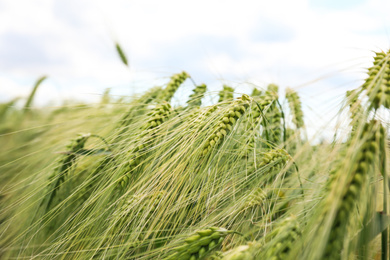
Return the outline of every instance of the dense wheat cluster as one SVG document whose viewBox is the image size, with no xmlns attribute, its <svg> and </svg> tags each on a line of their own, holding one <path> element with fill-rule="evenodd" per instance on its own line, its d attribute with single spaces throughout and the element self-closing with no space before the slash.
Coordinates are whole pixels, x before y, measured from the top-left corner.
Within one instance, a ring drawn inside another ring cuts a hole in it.
<svg viewBox="0 0 390 260">
<path fill-rule="evenodd" d="M 39 109 L 32 106 L 34 94 L 46 77 L 40 78 L 23 108 L 16 107 L 17 99 L 0 105 L 0 259 L 223 259 L 227 260 L 256 259 L 384 259 L 388 258 L 388 167 L 388 121 L 384 115 L 390 106 L 389 75 L 390 52 L 375 53 L 373 66 L 369 68 L 365 83 L 346 93 L 339 114 L 349 114 L 342 132 L 334 135 L 333 140 L 318 142 L 306 138 L 305 105 L 296 90 L 271 83 L 263 88 L 254 88 L 251 94 L 235 93 L 233 87 L 221 86 L 217 103 L 209 104 L 203 100 L 212 95 L 205 84 L 194 85 L 192 93 L 180 107 L 172 102 L 176 92 L 185 83 L 188 88 L 194 81 L 188 72 L 183 72 L 173 75 L 164 87 L 146 86 L 149 90 L 142 95 L 115 99 L 106 92 L 99 105 L 71 104 L 55 109 Z M 120 50 L 122 62 L 128 65 L 124 53 Z"/>
</svg>

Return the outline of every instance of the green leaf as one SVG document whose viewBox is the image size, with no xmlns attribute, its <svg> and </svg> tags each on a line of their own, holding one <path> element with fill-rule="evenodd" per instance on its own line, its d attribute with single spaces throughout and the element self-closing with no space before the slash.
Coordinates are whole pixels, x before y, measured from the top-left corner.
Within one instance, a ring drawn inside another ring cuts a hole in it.
<svg viewBox="0 0 390 260">
<path fill-rule="evenodd" d="M 380 212 L 376 212 L 374 216 L 371 221 L 366 224 L 363 228 L 360 233 L 362 235 L 363 233 L 364 238 L 363 238 L 366 242 L 367 243 L 374 239 L 375 238 L 385 230 L 389 226 L 390 222 L 390 215 L 385 215 L 384 213 Z"/>
</svg>

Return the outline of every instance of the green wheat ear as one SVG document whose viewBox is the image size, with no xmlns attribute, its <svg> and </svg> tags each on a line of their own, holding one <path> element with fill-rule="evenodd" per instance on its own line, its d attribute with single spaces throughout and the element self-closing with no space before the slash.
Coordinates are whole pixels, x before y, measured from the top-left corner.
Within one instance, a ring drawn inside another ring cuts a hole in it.
<svg viewBox="0 0 390 260">
<path fill-rule="evenodd" d="M 225 260 L 257 260 L 256 255 L 257 257 L 256 251 L 258 251 L 260 247 L 261 249 L 261 244 L 257 242 L 251 242 L 246 245 L 240 245 L 225 253 L 220 259 Z"/>
<path fill-rule="evenodd" d="M 130 124 L 135 119 L 137 115 L 142 114 L 147 106 L 149 104 L 156 100 L 158 96 L 162 93 L 163 89 L 161 87 L 157 86 L 150 89 L 144 93 L 141 97 L 137 98 L 134 102 L 135 103 L 125 114 L 120 121 L 119 124 L 120 127 L 124 127 Z M 123 129 L 122 130 L 119 134 L 122 134 L 126 129 L 127 128 Z"/>
<path fill-rule="evenodd" d="M 223 85 L 223 89 L 219 92 L 219 98 L 218 103 L 226 101 L 233 100 L 233 97 L 234 89 L 226 85 Z"/>
<path fill-rule="evenodd" d="M 120 43 L 115 43 L 115 47 L 118 54 L 120 58 L 124 65 L 128 66 L 128 60 L 123 50 L 119 44 Z"/>
<path fill-rule="evenodd" d="M 189 100 L 187 102 L 188 106 L 191 107 L 197 107 L 201 106 L 202 102 L 202 98 L 203 98 L 205 93 L 207 89 L 207 86 L 204 84 L 203 84 L 196 86 L 196 87 L 193 91 L 193 92 L 190 96 Z"/>
<path fill-rule="evenodd" d="M 210 154 L 212 150 L 217 149 L 223 142 L 226 137 L 232 130 L 236 123 L 242 116 L 246 111 L 249 106 L 252 99 L 248 96 L 244 94 L 244 95 L 236 100 L 230 105 L 228 110 L 222 115 L 219 123 L 214 130 L 212 134 L 208 137 L 206 142 L 203 147 L 202 154 L 204 156 Z"/>
<path fill-rule="evenodd" d="M 212 227 L 201 230 L 199 230 L 191 236 L 186 238 L 182 244 L 174 249 L 176 251 L 164 259 L 166 260 L 182 259 L 184 260 L 201 259 L 205 259 L 211 252 L 219 247 L 222 243 L 227 235 L 233 232 L 219 227 Z"/>
<path fill-rule="evenodd" d="M 357 90 L 347 91 L 346 94 L 347 100 L 347 104 L 348 104 L 350 109 L 349 109 L 351 121 L 350 125 L 352 126 L 352 130 L 355 132 L 357 129 L 359 125 L 359 123 L 364 115 L 364 110 L 361 104 L 362 102 L 359 98 L 359 89 L 355 89 Z"/>
<path fill-rule="evenodd" d="M 351 243 L 350 238 L 355 235 L 350 233 L 350 227 L 355 227 L 359 224 L 354 221 L 364 215 L 371 200 L 368 200 L 360 194 L 364 194 L 370 184 L 370 178 L 373 177 L 373 170 L 378 161 L 379 141 L 379 136 L 383 133 L 381 123 L 375 120 L 371 120 L 370 122 L 365 124 L 355 133 L 351 133 L 351 137 L 344 145 L 337 163 L 335 163 L 331 172 L 328 180 L 325 185 L 325 190 L 326 196 L 322 195 L 324 198 L 322 203 L 318 204 L 318 214 L 311 221 L 316 222 L 315 229 L 310 224 L 307 231 L 312 234 L 306 238 L 309 246 L 300 252 L 304 252 L 302 257 L 310 259 L 326 259 L 337 260 L 342 259 L 344 249 L 349 247 Z"/>
<path fill-rule="evenodd" d="M 31 106 L 37 90 L 41 84 L 47 77 L 48 76 L 43 76 L 37 80 L 27 100 L 23 108 L 25 112 L 29 110 Z"/>
<path fill-rule="evenodd" d="M 365 89 L 371 105 L 370 106 L 376 109 L 383 105 L 383 106 L 390 109 L 390 51 L 387 53 L 381 52 L 377 52 L 374 58 L 373 66 L 368 69 L 368 77 L 362 86 L 363 89 Z"/>
<path fill-rule="evenodd" d="M 301 233 L 299 224 L 298 220 L 296 216 L 291 216 L 282 220 L 275 224 L 275 228 L 269 233 L 264 237 L 265 243 L 259 241 L 249 242 L 248 244 L 239 246 L 225 253 L 221 259 L 226 260 L 249 260 L 264 259 L 281 260 L 288 259 L 288 256 L 291 250 L 295 247 L 295 243 L 300 239 Z"/>
<path fill-rule="evenodd" d="M 269 84 L 265 93 L 261 98 L 259 102 L 260 107 L 263 112 L 263 116 L 259 120 L 263 126 L 267 131 L 264 131 L 264 138 L 272 144 L 279 144 L 282 139 L 282 126 L 281 124 L 282 114 L 278 106 L 278 86 L 274 84 Z"/>
<path fill-rule="evenodd" d="M 291 250 L 295 247 L 295 244 L 299 239 L 301 235 L 301 232 L 298 220 L 295 216 L 291 216 L 286 218 L 279 223 L 272 232 L 267 235 L 265 239 L 268 243 L 264 245 L 263 251 L 263 259 L 269 259 L 282 260 L 286 259 Z"/>
<path fill-rule="evenodd" d="M 175 74 L 171 77 L 169 82 L 167 86 L 163 91 L 157 98 L 158 99 L 163 101 L 170 102 L 175 93 L 182 83 L 188 78 L 190 78 L 190 76 L 187 72 L 183 71 L 181 73 Z"/>
<path fill-rule="evenodd" d="M 291 113 L 292 113 L 292 120 L 296 127 L 299 128 L 305 127 L 304 126 L 303 114 L 301 102 L 297 92 L 290 88 L 286 88 L 286 98 L 288 101 Z"/>
<path fill-rule="evenodd" d="M 262 91 L 256 88 L 254 88 L 251 95 L 253 97 L 258 97 L 262 95 L 263 94 Z"/>
<path fill-rule="evenodd" d="M 121 178 L 117 186 L 122 188 L 122 189 L 126 188 L 128 184 L 130 179 L 130 175 L 133 171 L 142 161 L 148 149 L 155 137 L 156 133 L 156 129 L 162 124 L 168 120 L 170 115 L 172 111 L 172 108 L 169 103 L 165 102 L 164 103 L 157 105 L 147 114 L 147 118 L 146 122 L 142 127 L 142 132 L 139 138 L 139 142 L 135 147 L 130 153 L 128 162 L 126 163 L 127 169 L 125 174 Z"/>
<path fill-rule="evenodd" d="M 70 170 L 74 164 L 77 158 L 79 151 L 83 149 L 87 141 L 91 136 L 91 134 L 85 134 L 77 136 L 77 138 L 73 139 L 67 147 L 68 151 L 66 155 L 63 156 L 57 166 L 53 172 L 49 177 L 49 184 L 46 188 L 45 194 L 47 195 L 40 205 L 45 205 L 46 211 L 48 211 L 52 205 L 53 200 L 55 197 L 61 185 L 65 180 Z"/>
</svg>

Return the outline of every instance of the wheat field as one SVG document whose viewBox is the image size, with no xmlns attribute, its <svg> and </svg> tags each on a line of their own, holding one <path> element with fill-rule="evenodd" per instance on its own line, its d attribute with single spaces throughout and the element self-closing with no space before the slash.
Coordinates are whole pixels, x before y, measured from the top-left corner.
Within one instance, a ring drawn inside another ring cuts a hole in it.
<svg viewBox="0 0 390 260">
<path fill-rule="evenodd" d="M 32 104 L 35 93 L 46 77 L 39 78 L 23 108 L 15 107 L 16 99 L 0 105 L 0 259 L 223 259 L 227 260 L 250 259 L 389 259 L 388 246 L 388 213 L 389 165 L 388 129 L 390 121 L 386 115 L 390 106 L 390 52 L 377 52 L 363 85 L 346 93 L 338 110 L 346 126 L 330 140 L 316 143 L 308 137 L 303 104 L 297 91 L 289 87 L 283 94 L 277 84 L 270 83 L 266 88 L 253 88 L 252 93 L 239 93 L 225 84 L 219 93 L 210 93 L 206 84 L 194 85 L 190 73 L 183 71 L 172 76 L 165 85 L 151 88 L 141 95 L 117 98 L 104 93 L 99 104 L 66 104 L 54 109 L 33 108 Z M 175 105 L 172 99 L 184 81 L 193 84 L 193 91 L 184 105 Z M 210 95 L 219 95 L 212 104 L 203 101 Z M 127 59 L 117 44 L 122 62 L 127 65 Z"/>
</svg>

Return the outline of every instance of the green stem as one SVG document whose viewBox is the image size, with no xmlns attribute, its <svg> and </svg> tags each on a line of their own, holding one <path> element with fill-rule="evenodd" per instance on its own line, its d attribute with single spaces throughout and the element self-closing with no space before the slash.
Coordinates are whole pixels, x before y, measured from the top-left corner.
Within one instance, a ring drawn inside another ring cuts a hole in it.
<svg viewBox="0 0 390 260">
<path fill-rule="evenodd" d="M 285 117 L 282 106 L 281 105 L 279 101 L 280 100 L 276 100 L 277 103 L 281 112 L 282 117 L 283 121 L 283 143 L 284 141 L 283 147 L 285 147 L 286 141 L 286 126 Z"/>
<path fill-rule="evenodd" d="M 386 149 L 383 149 L 383 155 L 381 159 L 383 175 L 383 213 L 386 217 L 388 214 L 388 204 L 387 200 L 388 186 L 388 179 L 386 163 L 386 157 L 387 159 L 386 153 Z M 382 232 L 381 236 L 382 248 L 382 260 L 387 260 L 389 256 L 388 251 L 388 228 L 387 228 Z"/>
</svg>

